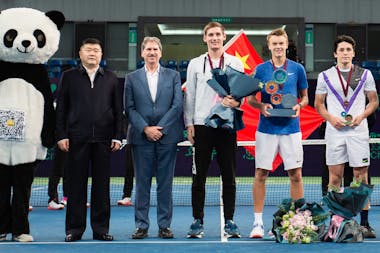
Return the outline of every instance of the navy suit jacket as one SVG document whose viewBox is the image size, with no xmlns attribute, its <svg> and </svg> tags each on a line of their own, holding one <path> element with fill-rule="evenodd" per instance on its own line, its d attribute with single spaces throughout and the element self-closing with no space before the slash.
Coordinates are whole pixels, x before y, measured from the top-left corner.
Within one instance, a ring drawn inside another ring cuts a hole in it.
<svg viewBox="0 0 380 253">
<path fill-rule="evenodd" d="M 127 135 L 128 143 L 138 145 L 153 143 L 147 139 L 143 129 L 146 126 L 158 126 L 162 127 L 163 136 L 158 142 L 162 144 L 177 143 L 183 140 L 183 133 L 184 127 L 182 119 L 183 105 L 183 97 L 181 88 L 181 84 L 179 72 L 162 67 L 160 67 L 158 79 L 156 99 L 153 101 L 150 93 L 146 76 L 145 68 L 143 67 L 127 75 L 125 80 L 124 91 L 124 104 L 129 123 L 129 127 Z"/>
</svg>

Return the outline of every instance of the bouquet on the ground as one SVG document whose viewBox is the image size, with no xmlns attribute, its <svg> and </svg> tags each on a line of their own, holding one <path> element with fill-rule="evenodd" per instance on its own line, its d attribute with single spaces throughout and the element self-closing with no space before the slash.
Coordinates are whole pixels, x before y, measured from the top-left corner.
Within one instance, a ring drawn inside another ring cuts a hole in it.
<svg viewBox="0 0 380 253">
<path fill-rule="evenodd" d="M 330 210 L 333 215 L 332 216 L 328 229 L 322 239 L 323 241 L 334 242 L 362 242 L 364 239 L 362 228 L 353 218 L 355 216 L 361 211 L 368 202 L 368 200 L 373 190 L 373 185 L 363 184 L 360 179 L 355 181 L 348 187 L 341 188 L 329 186 L 329 191 L 323 199 L 323 201 Z"/>
<path fill-rule="evenodd" d="M 274 215 L 273 226 L 272 231 L 275 236 L 276 242 L 296 244 L 297 243 L 309 243 L 319 240 L 321 233 L 323 233 L 325 229 L 325 222 L 329 216 L 329 215 L 320 205 L 315 202 L 311 203 L 306 203 L 305 199 L 301 199 L 294 201 L 291 199 L 284 199 L 280 205 L 278 210 Z"/>
<path fill-rule="evenodd" d="M 339 188 L 337 189 L 330 186 L 330 190 L 328 191 L 327 195 L 323 197 L 323 201 L 331 211 L 332 213 L 343 217 L 347 219 L 350 219 L 358 214 L 363 208 L 367 203 L 370 196 L 373 190 L 373 185 L 363 184 L 364 183 L 354 181 L 349 187 Z"/>
</svg>

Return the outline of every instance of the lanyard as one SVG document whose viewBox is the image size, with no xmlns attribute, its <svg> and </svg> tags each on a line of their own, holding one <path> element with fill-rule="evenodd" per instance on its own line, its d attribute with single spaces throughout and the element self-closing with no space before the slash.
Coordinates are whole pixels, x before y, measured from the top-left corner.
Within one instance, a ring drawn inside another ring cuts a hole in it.
<svg viewBox="0 0 380 253">
<path fill-rule="evenodd" d="M 224 60 L 224 55 L 222 54 L 220 58 L 219 64 L 219 68 L 221 69 L 223 68 Z M 208 59 L 210 66 L 211 70 L 214 69 L 212 62 L 212 61 L 209 54 L 207 54 Z"/>
<path fill-rule="evenodd" d="M 342 77 L 342 75 L 338 67 L 336 65 L 336 68 L 339 78 L 345 97 L 347 97 L 348 91 L 348 87 L 349 89 L 352 74 L 353 70 L 353 67 L 351 67 L 348 77 L 346 84 L 346 87 L 344 84 Z"/>
</svg>

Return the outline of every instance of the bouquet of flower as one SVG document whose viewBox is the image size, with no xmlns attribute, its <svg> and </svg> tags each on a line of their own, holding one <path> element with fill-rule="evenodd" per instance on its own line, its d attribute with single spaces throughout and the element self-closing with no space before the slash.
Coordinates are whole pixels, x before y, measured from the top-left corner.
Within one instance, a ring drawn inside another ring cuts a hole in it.
<svg viewBox="0 0 380 253">
<path fill-rule="evenodd" d="M 324 221 L 330 216 L 320 205 L 314 202 L 312 203 L 306 203 L 304 199 L 300 199 L 296 201 L 292 201 L 291 199 L 284 199 L 279 207 L 280 209 L 274 214 L 274 218 L 272 231 L 276 238 L 276 242 L 287 243 L 310 243 L 319 240 L 320 235 L 324 230 L 325 226 Z"/>
<path fill-rule="evenodd" d="M 217 92 L 220 97 L 224 97 L 230 95 L 236 100 L 240 100 L 244 97 L 249 95 L 261 89 L 260 84 L 262 85 L 258 79 L 249 76 L 242 72 L 238 71 L 228 65 L 225 71 L 219 68 L 212 69 L 213 78 L 207 81 L 208 85 Z M 236 131 L 244 128 L 244 124 L 242 118 L 243 112 L 239 109 L 226 107 L 221 104 L 217 104 L 212 108 L 209 116 L 205 120 L 205 125 L 215 128 L 219 127 Z"/>
</svg>

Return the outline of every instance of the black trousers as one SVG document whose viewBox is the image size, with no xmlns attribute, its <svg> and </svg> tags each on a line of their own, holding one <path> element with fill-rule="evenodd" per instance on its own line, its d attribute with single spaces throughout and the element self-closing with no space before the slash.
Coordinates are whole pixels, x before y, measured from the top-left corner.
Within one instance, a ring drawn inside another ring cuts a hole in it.
<svg viewBox="0 0 380 253">
<path fill-rule="evenodd" d="M 131 150 L 131 146 L 132 145 L 128 144 L 124 147 L 125 151 L 125 175 L 124 179 L 123 196 L 122 198 L 129 197 L 131 197 L 133 188 L 134 169 L 133 162 L 132 154 Z"/>
<path fill-rule="evenodd" d="M 55 200 L 57 203 L 59 198 L 57 189 L 61 176 L 63 180 L 63 196 L 66 196 L 67 189 L 66 188 L 67 183 L 67 179 L 64 174 L 65 166 L 67 162 L 67 153 L 62 151 L 56 145 L 54 152 L 54 156 L 53 167 L 52 167 L 49 175 L 48 190 L 48 194 L 49 198 L 48 203 L 52 200 Z"/>
<path fill-rule="evenodd" d="M 235 209 L 236 191 L 236 184 L 235 180 L 236 174 L 236 154 L 237 148 L 236 137 L 236 133 L 225 129 L 217 128 L 217 129 L 205 126 L 195 125 L 195 168 L 193 168 L 192 197 L 193 218 L 203 220 L 204 215 L 205 193 L 205 186 L 208 170 L 211 160 L 211 156 L 214 148 L 216 149 L 217 155 L 217 160 L 222 178 L 223 184 L 223 197 L 224 219 L 233 219 Z"/>
<path fill-rule="evenodd" d="M 91 226 L 94 234 L 106 234 L 109 230 L 110 208 L 110 157 L 111 151 L 110 147 L 111 141 L 107 142 L 85 143 L 70 141 L 70 147 L 68 155 L 68 163 L 66 169 L 66 177 L 68 178 L 67 193 L 68 201 L 66 215 L 66 234 L 82 235 L 86 227 L 86 216 L 87 212 L 86 207 L 89 170 L 89 165 L 91 168 L 92 183 L 91 188 L 91 203 L 90 216 Z"/>
<path fill-rule="evenodd" d="M 28 217 L 31 187 L 34 177 L 34 171 L 39 162 L 32 162 L 34 163 L 29 163 L 12 166 L 8 166 L 0 163 L 0 234 L 12 233 L 14 235 L 29 234 L 30 232 Z"/>
</svg>

